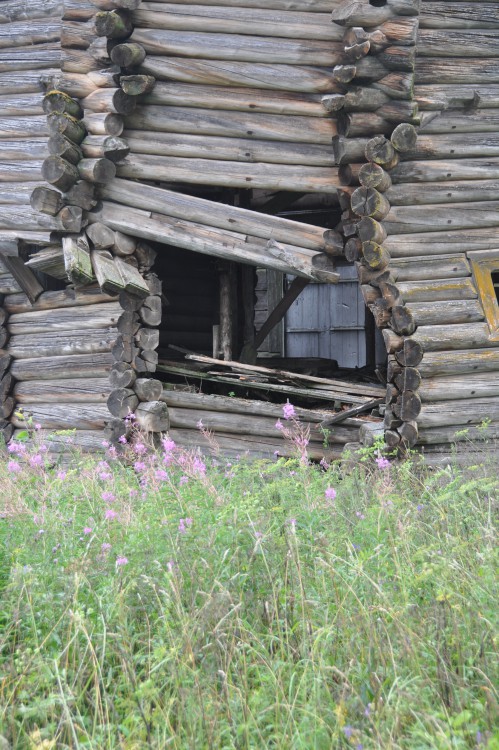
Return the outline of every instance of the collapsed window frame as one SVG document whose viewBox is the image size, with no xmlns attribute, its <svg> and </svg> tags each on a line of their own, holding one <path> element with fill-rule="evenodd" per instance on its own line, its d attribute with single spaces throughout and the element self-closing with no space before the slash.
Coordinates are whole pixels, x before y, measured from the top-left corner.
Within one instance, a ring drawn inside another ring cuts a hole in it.
<svg viewBox="0 0 499 750">
<path fill-rule="evenodd" d="M 499 341 L 499 249 L 492 250 L 474 251 L 467 254 L 469 259 L 477 292 L 483 308 L 486 320 L 490 330 L 489 340 L 494 341 Z M 498 276 L 495 287 L 494 275 Z"/>
</svg>

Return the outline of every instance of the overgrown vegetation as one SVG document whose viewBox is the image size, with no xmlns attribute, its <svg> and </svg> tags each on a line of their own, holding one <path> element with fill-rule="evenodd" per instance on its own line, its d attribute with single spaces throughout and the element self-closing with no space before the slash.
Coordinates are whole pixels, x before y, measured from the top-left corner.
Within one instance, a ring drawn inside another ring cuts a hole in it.
<svg viewBox="0 0 499 750">
<path fill-rule="evenodd" d="M 137 435 L 126 462 L 114 460 L 112 448 L 103 461 L 75 455 L 67 468 L 47 468 L 42 436 L 30 452 L 17 445 L 0 467 L 4 504 L 0 520 L 0 747 L 31 749 L 78 748 L 137 750 L 141 748 L 316 750 L 351 748 L 430 749 L 499 748 L 495 627 L 494 526 L 499 484 L 494 468 L 483 465 L 426 472 L 407 463 L 395 465 L 372 455 L 356 467 L 308 466 L 303 459 L 253 463 L 215 458 L 208 462 L 165 441 L 164 450 L 152 455 Z"/>
</svg>

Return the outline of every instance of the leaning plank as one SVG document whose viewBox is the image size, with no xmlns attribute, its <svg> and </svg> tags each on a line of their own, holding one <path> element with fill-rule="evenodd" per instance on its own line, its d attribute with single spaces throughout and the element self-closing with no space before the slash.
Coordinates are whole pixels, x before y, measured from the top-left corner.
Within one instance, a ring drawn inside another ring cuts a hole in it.
<svg viewBox="0 0 499 750">
<path fill-rule="evenodd" d="M 2 261 L 8 272 L 10 272 L 15 280 L 32 304 L 40 296 L 43 291 L 43 287 L 39 282 L 32 270 L 26 266 L 20 257 L 16 257 L 5 255 Z"/>
<path fill-rule="evenodd" d="M 10 372 L 19 381 L 42 381 L 55 379 L 92 378 L 105 378 L 110 372 L 114 359 L 110 351 L 101 353 L 89 354 L 80 354 L 40 357 L 13 360 Z"/>
<path fill-rule="evenodd" d="M 296 65 L 326 66 L 333 67 L 342 61 L 344 45 L 340 42 L 321 41 L 309 40 L 305 41 L 288 39 L 212 33 L 169 31 L 158 29 L 144 29 L 136 28 L 128 41 L 142 45 L 146 52 L 152 55 L 171 56 L 259 63 L 262 58 L 269 63 Z"/>
<path fill-rule="evenodd" d="M 14 395 L 17 403 L 23 404 L 76 403 L 83 403 L 94 402 L 105 403 L 111 391 L 108 377 L 90 377 L 86 378 L 79 378 L 48 380 L 18 382 L 14 389 Z"/>
<path fill-rule="evenodd" d="M 264 239 L 275 238 L 278 242 L 295 243 L 312 250 L 323 251 L 327 246 L 327 233 L 321 228 L 299 222 L 228 205 L 224 205 L 193 196 L 122 179 L 116 179 L 101 188 L 102 197 L 128 206 L 149 210 L 227 230 L 252 235 Z"/>
<path fill-rule="evenodd" d="M 309 192 L 336 194 L 339 183 L 337 168 L 331 167 L 301 167 L 293 165 L 277 165 L 261 163 L 246 163 L 200 159 L 185 159 L 173 157 L 162 157 L 142 155 L 130 155 L 117 169 L 117 176 L 134 179 L 151 180 L 232 187 Z"/>
</svg>

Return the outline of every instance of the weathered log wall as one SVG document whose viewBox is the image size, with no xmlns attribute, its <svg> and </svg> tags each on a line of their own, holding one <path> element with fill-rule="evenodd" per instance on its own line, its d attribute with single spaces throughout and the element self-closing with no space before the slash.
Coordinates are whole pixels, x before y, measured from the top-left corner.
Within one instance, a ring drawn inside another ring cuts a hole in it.
<svg viewBox="0 0 499 750">
<path fill-rule="evenodd" d="M 414 85 L 399 91 L 404 108 L 404 139 L 392 137 L 393 149 L 383 136 L 392 132 L 385 114 L 385 123 L 378 117 L 388 104 L 379 93 L 386 94 L 384 87 L 374 80 L 367 89 L 352 89 L 345 97 L 347 131 L 336 141 L 337 157 L 354 213 L 363 217 L 357 225 L 358 237 L 346 246 L 352 256 L 360 255 L 359 273 L 366 301 L 383 331 L 389 356 L 385 439 L 389 446 L 444 443 L 468 437 L 460 428 L 491 419 L 493 432 L 497 421 L 495 406 L 499 395 L 495 382 L 498 366 L 494 352 L 499 343 L 497 332 L 499 309 L 489 273 L 499 266 L 499 222 L 495 187 L 497 152 L 495 125 L 499 103 L 496 82 L 499 51 L 497 46 L 498 10 L 489 3 L 466 5 L 462 3 L 421 0 L 415 33 L 416 53 L 410 64 Z M 365 110 L 377 111 L 371 121 L 381 134 L 375 147 L 360 136 L 371 135 Z M 364 150 L 371 166 L 360 164 Z M 484 272 L 477 270 L 477 262 L 484 264 Z"/>
</svg>

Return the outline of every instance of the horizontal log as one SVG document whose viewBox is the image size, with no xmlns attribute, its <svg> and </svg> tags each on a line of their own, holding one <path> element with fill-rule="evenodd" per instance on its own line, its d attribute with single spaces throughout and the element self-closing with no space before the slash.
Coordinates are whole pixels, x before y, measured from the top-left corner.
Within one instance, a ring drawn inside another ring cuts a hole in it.
<svg viewBox="0 0 499 750">
<path fill-rule="evenodd" d="M 463 350 L 426 352 L 419 368 L 421 375 L 425 380 L 441 376 L 468 375 L 475 373 L 493 373 L 499 371 L 499 348 L 482 348 Z"/>
<path fill-rule="evenodd" d="M 437 182 L 426 184 L 422 187 L 420 183 L 398 184 L 390 188 L 385 194 L 391 205 L 396 206 L 408 206 L 450 203 L 458 203 L 464 201 L 475 202 L 479 203 L 499 200 L 499 179 L 493 180 L 472 180 Z"/>
<path fill-rule="evenodd" d="M 326 167 L 333 167 L 335 162 L 331 146 L 301 143 L 281 143 L 276 141 L 213 137 L 198 135 L 186 135 L 174 133 L 152 133 L 148 131 L 126 130 L 123 135 L 133 155 L 140 154 L 156 155 L 164 157 L 171 156 L 239 162 L 281 164 Z"/>
<path fill-rule="evenodd" d="M 32 160 L 33 161 L 3 160 L 0 163 L 0 180 L 3 182 L 38 181 L 43 181 L 42 170 L 42 166 L 45 162 Z"/>
<path fill-rule="evenodd" d="M 133 14 L 133 21 L 136 28 L 165 30 L 265 36 L 291 38 L 303 40 L 325 40 L 341 42 L 345 31 L 331 22 L 329 14 L 304 12 L 297 12 L 216 6 L 201 6 L 197 4 L 180 9 L 174 4 L 159 2 L 143 2 Z"/>
<path fill-rule="evenodd" d="M 39 139 L 48 136 L 49 132 L 45 115 L 40 114 L 40 116 L 35 116 L 31 117 L 27 116 L 15 117 L 0 117 L 0 139 L 9 139 L 32 138 Z"/>
<path fill-rule="evenodd" d="M 44 88 L 44 82 L 50 75 L 54 76 L 58 74 L 59 70 L 54 69 L 41 72 L 37 71 L 28 71 L 5 73 L 0 73 L 0 96 L 26 94 L 43 94 Z"/>
<path fill-rule="evenodd" d="M 126 205 L 156 212 L 228 230 L 251 235 L 268 240 L 271 236 L 280 242 L 291 243 L 295 242 L 301 246 L 322 252 L 327 244 L 327 235 L 323 229 L 287 219 L 249 211 L 245 209 L 216 203 L 200 198 L 146 185 L 142 185 L 122 179 L 116 179 L 101 188 L 101 197 Z"/>
<path fill-rule="evenodd" d="M 456 251 L 463 252 L 486 249 L 496 249 L 498 243 L 494 233 L 487 229 L 466 230 L 465 236 L 461 230 L 417 233 L 413 234 L 403 234 L 390 236 L 383 242 L 393 258 L 398 258 L 416 256 L 424 256 L 444 254 Z"/>
<path fill-rule="evenodd" d="M 419 128 L 419 133 L 423 135 L 433 133 L 437 134 L 458 133 L 486 133 L 484 132 L 496 133 L 499 125 L 499 115 L 495 109 L 486 108 L 484 109 L 475 109 L 470 112 L 443 112 L 438 114 L 434 112 L 426 113 L 421 117 L 421 124 Z"/>
<path fill-rule="evenodd" d="M 36 19 L 59 18 L 61 14 L 63 4 L 61 0 L 31 0 L 29 6 L 27 6 L 25 0 L 5 0 L 0 7 L 0 24 L 10 24 L 17 21 L 32 21 Z"/>
<path fill-rule="evenodd" d="M 492 343 L 490 335 L 490 327 L 485 323 L 478 322 L 465 324 L 420 326 L 411 338 L 422 347 L 425 352 L 436 351 L 441 351 L 466 348 L 487 348 Z"/>
<path fill-rule="evenodd" d="M 31 139 L 20 139 L 22 140 L 12 139 L 0 140 L 0 160 L 14 160 L 27 161 L 32 159 L 38 161 L 43 157 L 48 155 L 46 138 L 35 138 Z"/>
<path fill-rule="evenodd" d="M 60 51 L 60 59 L 59 63 L 63 72 L 66 73 L 87 74 L 93 71 L 97 71 L 101 69 L 105 63 L 100 59 L 96 59 L 89 50 L 72 49 L 64 48 Z"/>
<path fill-rule="evenodd" d="M 488 2 L 475 2 L 471 3 L 457 2 L 450 4 L 444 0 L 437 0 L 426 5 L 419 19 L 420 29 L 429 29 L 492 29 L 499 28 L 499 14 L 495 4 Z"/>
<path fill-rule="evenodd" d="M 343 89 L 335 83 L 331 70 L 297 65 L 288 65 L 236 62 L 220 60 L 199 60 L 157 56 L 149 54 L 138 72 L 154 75 L 158 80 L 173 81 L 203 85 L 244 87 L 296 92 L 317 93 L 332 93 Z"/>
<path fill-rule="evenodd" d="M 66 20 L 81 21 L 89 20 L 96 12 L 95 6 L 88 0 L 64 0 L 62 9 L 62 18 Z"/>
<path fill-rule="evenodd" d="M 414 96 L 419 108 L 423 110 L 436 110 L 440 111 L 444 108 L 453 107 L 461 107 L 474 104 L 477 100 L 481 109 L 499 107 L 499 85 L 495 84 L 486 85 L 461 85 L 457 87 L 450 84 L 434 84 L 419 85 L 415 86 Z"/>
<path fill-rule="evenodd" d="M 85 112 L 83 120 L 83 124 L 90 135 L 107 135 L 119 137 L 123 132 L 124 124 L 123 119 L 121 115 L 115 113 L 105 112 Z"/>
<path fill-rule="evenodd" d="M 40 424 L 43 430 L 64 430 L 68 429 L 89 430 L 96 430 L 105 426 L 106 420 L 111 419 L 107 406 L 98 402 L 92 402 L 90 398 L 87 403 L 74 406 L 66 404 L 60 406 L 50 403 L 46 405 L 40 404 L 33 405 L 29 410 L 29 414 L 33 421 Z M 12 423 L 19 428 L 25 427 L 25 422 L 15 414 L 12 419 Z"/>
<path fill-rule="evenodd" d="M 476 289 L 471 278 L 466 278 L 439 279 L 435 281 L 431 280 L 415 282 L 397 282 L 396 286 L 404 302 L 409 305 L 413 303 L 428 302 L 436 303 L 446 300 L 467 300 L 476 299 L 477 295 Z"/>
<path fill-rule="evenodd" d="M 116 163 L 129 154 L 130 150 L 130 146 L 127 142 L 120 138 L 115 136 L 99 135 L 90 135 L 85 138 L 81 145 L 83 155 L 87 158 L 106 158 Z"/>
<path fill-rule="evenodd" d="M 392 260 L 391 269 L 394 273 L 398 284 L 402 281 L 415 281 L 441 279 L 460 279 L 471 274 L 471 270 L 470 265 L 464 254 L 449 255 L 434 255 L 422 258 L 418 257 L 399 258 Z"/>
<path fill-rule="evenodd" d="M 461 399 L 471 401 L 476 398 L 498 397 L 499 393 L 499 370 L 494 372 L 459 375 L 452 375 L 424 380 L 419 392 L 422 402 L 436 402 Z"/>
<path fill-rule="evenodd" d="M 332 137 L 336 134 L 335 121 L 328 119 L 283 116 L 226 111 L 149 105 L 144 106 L 127 118 L 127 129 L 218 136 L 234 138 L 275 140 L 274 141 L 322 144 L 330 146 Z"/>
<path fill-rule="evenodd" d="M 339 183 L 336 167 L 299 167 L 292 165 L 255 164 L 225 161 L 139 155 L 128 156 L 118 167 L 117 175 L 124 178 L 178 182 L 205 185 L 221 185 L 229 187 L 256 188 L 275 190 L 291 190 L 301 192 L 315 192 L 335 194 Z"/>
<path fill-rule="evenodd" d="M 301 11 L 313 13 L 330 13 L 332 7 L 331 0 L 217 0 L 216 6 L 227 6 L 233 8 L 237 7 L 261 9 L 266 9 L 290 11 Z M 191 0 L 170 0 L 171 4 L 179 7 L 179 12 L 183 11 L 183 6 L 192 6 Z M 205 6 L 213 6 L 213 0 L 196 0 L 196 5 Z M 113 5 L 117 6 L 118 2 Z"/>
<path fill-rule="evenodd" d="M 44 333 L 52 331 L 84 330 L 97 328 L 101 329 L 107 326 L 116 325 L 122 310 L 118 302 L 104 304 L 84 305 L 76 307 L 65 307 L 54 310 L 41 310 L 10 315 L 8 322 L 8 330 L 12 335 L 30 333 Z"/>
<path fill-rule="evenodd" d="M 462 399 L 450 400 L 434 403 L 423 404 L 418 418 L 418 426 L 423 429 L 452 425 L 460 425 L 479 424 L 489 419 L 499 421 L 499 398 L 472 398 L 468 400 L 464 396 Z"/>
<path fill-rule="evenodd" d="M 82 100 L 81 104 L 85 111 L 104 113 L 112 113 L 124 115 L 130 115 L 134 110 L 136 106 L 136 98 L 128 96 L 121 88 L 106 88 L 104 89 L 99 89 L 89 95 Z"/>
<path fill-rule="evenodd" d="M 140 0 L 91 0 L 92 4 L 97 8 L 101 10 L 112 10 L 116 8 L 120 8 L 128 10 L 134 10 L 140 6 Z"/>
<path fill-rule="evenodd" d="M 311 40 L 304 41 L 278 38 L 224 34 L 157 30 L 153 29 L 136 28 L 128 41 L 142 45 L 148 55 L 175 56 L 208 59 L 259 63 L 263 58 L 269 63 L 292 65 L 332 66 L 341 63 L 343 52 L 342 42 L 319 41 Z"/>
<path fill-rule="evenodd" d="M 30 46 L 28 45 L 46 44 L 50 42 L 57 42 L 60 38 L 60 23 L 58 18 L 38 18 L 34 24 L 30 19 L 17 21 L 10 23 L 0 24 L 0 49 Z"/>
<path fill-rule="evenodd" d="M 14 360 L 10 371 L 17 381 L 41 381 L 57 379 L 90 378 L 104 378 L 108 376 L 114 361 L 110 352 L 104 353 L 74 355 L 72 356 L 38 357 Z"/>
<path fill-rule="evenodd" d="M 91 377 L 87 378 L 77 378 L 18 382 L 14 389 L 14 394 L 17 404 L 81 403 L 96 402 L 105 403 L 111 391 L 111 387 L 107 377 L 100 378 Z"/>
<path fill-rule="evenodd" d="M 426 57 L 461 58 L 490 58 L 499 56 L 499 41 L 495 30 L 476 29 L 456 30 L 447 27 L 445 30 L 420 29 L 418 33 L 417 48 L 418 57 Z"/>
<path fill-rule="evenodd" d="M 388 235 L 421 232 L 438 231 L 445 228 L 462 229 L 471 229 L 485 227 L 497 227 L 497 214 L 499 207 L 499 201 L 486 201 L 482 203 L 460 203 L 429 205 L 422 210 L 419 206 L 392 206 L 384 221 Z"/>
<path fill-rule="evenodd" d="M 424 326 L 442 324 L 441 325 L 463 323 L 469 323 L 484 320 L 484 313 L 480 302 L 474 299 L 466 299 L 464 300 L 449 300 L 445 301 L 410 303 L 405 305 L 404 309 L 412 315 L 417 326 Z"/>
<path fill-rule="evenodd" d="M 40 182 L 34 181 L 32 182 L 17 182 L 0 183 L 0 205 L 17 205 L 17 206 L 30 204 L 30 198 L 33 191 L 40 187 Z"/>
<path fill-rule="evenodd" d="M 141 101 L 145 104 L 190 107 L 231 111 L 231 110 L 256 113 L 318 117 L 327 117 L 328 113 L 321 103 L 321 98 L 319 94 L 306 94 L 298 92 L 272 91 L 266 89 L 200 85 L 178 82 L 169 82 L 157 81 L 152 91 L 144 96 Z"/>
<path fill-rule="evenodd" d="M 69 289 L 58 291 L 43 292 L 34 303 L 30 303 L 26 296 L 22 294 L 11 295 L 4 300 L 4 307 L 10 315 L 21 313 L 43 311 L 49 311 L 56 309 L 68 307 L 72 308 L 82 306 L 114 302 L 117 298 L 103 293 L 96 287 L 79 290 Z"/>
<path fill-rule="evenodd" d="M 85 21 L 64 20 L 61 24 L 60 31 L 61 44 L 62 48 L 81 49 L 86 50 L 92 42 L 95 37 L 95 26 L 93 17 Z"/>
<path fill-rule="evenodd" d="M 418 446 L 422 446 L 425 463 L 433 464 L 443 458 L 446 464 L 457 462 L 461 463 L 464 454 L 475 464 L 482 462 L 490 450 L 494 455 L 489 457 L 493 460 L 497 451 L 495 444 L 490 442 L 499 437 L 499 422 L 493 422 L 482 425 L 468 425 L 464 428 L 458 425 L 425 428 L 419 430 L 418 439 Z"/>
<path fill-rule="evenodd" d="M 487 58 L 466 58 L 466 65 L 458 58 L 423 57 L 418 60 L 416 68 L 415 79 L 415 84 L 427 84 L 435 82 L 443 84 L 447 83 L 456 85 L 467 84 L 499 83 L 499 59 L 491 57 Z"/>
<path fill-rule="evenodd" d="M 43 114 L 42 97 L 41 93 L 28 93 L 24 94 L 13 94 L 0 96 L 0 111 L 3 117 L 14 116 L 12 117 L 29 116 L 39 116 Z"/>
<path fill-rule="evenodd" d="M 250 244 L 243 235 L 239 235 L 201 226 L 194 223 L 171 218 L 130 208 L 123 208 L 115 204 L 104 202 L 101 209 L 89 214 L 90 221 L 101 221 L 113 229 L 147 239 L 175 245 L 184 248 L 226 259 L 270 267 L 307 277 L 309 273 L 291 266 L 268 252 L 265 242 L 257 243 L 255 238 Z M 312 274 L 313 252 L 296 248 L 294 256 L 298 265 L 304 264 Z"/>
<path fill-rule="evenodd" d="M 55 68 L 59 67 L 60 63 L 60 46 L 58 42 L 50 42 L 46 44 L 38 44 L 33 46 L 17 47 L 8 46 L 4 49 L 0 48 L 0 73 L 40 70 Z"/>
<path fill-rule="evenodd" d="M 40 213 L 29 206 L 23 205 L 18 206 L 13 205 L 3 206 L 0 212 L 0 228 L 3 229 L 18 231 L 20 236 L 23 230 L 34 230 L 43 228 L 47 230 L 56 230 L 62 228 L 56 217 Z M 0 163 L 0 178 L 2 175 Z"/>
<path fill-rule="evenodd" d="M 36 334 L 13 336 L 9 341 L 8 352 L 16 359 L 32 358 L 34 354 L 39 357 L 52 357 L 75 354 L 91 354 L 109 351 L 117 338 L 116 328 L 108 327 L 104 328 L 86 331 L 84 336 L 78 331 L 68 331 L 63 334 L 57 333 Z"/>
</svg>

